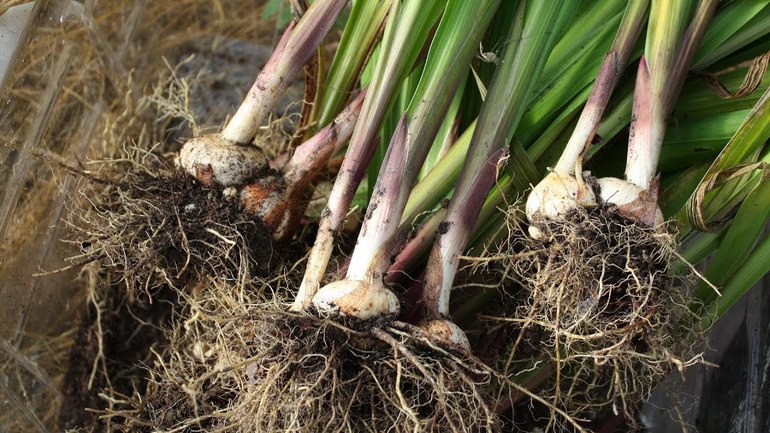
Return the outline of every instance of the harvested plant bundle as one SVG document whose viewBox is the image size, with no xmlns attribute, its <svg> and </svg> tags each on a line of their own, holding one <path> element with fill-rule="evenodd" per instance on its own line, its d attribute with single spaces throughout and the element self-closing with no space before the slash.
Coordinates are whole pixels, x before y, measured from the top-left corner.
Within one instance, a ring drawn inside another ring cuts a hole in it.
<svg viewBox="0 0 770 433">
<path fill-rule="evenodd" d="M 660 18 L 690 16 L 664 0 L 656 0 L 648 29 L 647 59 L 639 60 L 635 98 L 630 80 L 609 103 L 615 85 L 623 79 L 647 13 L 648 1 L 618 2 L 461 0 L 353 2 L 326 81 L 323 55 L 317 55 L 317 74 L 308 73 L 306 103 L 294 142 L 303 141 L 284 165 L 269 161 L 256 130 L 289 78 L 306 62 L 346 1 L 315 0 L 299 22 L 291 24 L 240 110 L 221 133 L 188 139 L 173 163 L 151 152 L 135 152 L 136 169 L 110 178 L 89 219 L 86 259 L 106 258 L 134 291 L 172 286 L 173 320 L 149 324 L 167 326 L 167 344 L 141 359 L 148 367 L 129 395 L 107 388 L 105 418 L 122 431 L 504 431 L 533 428 L 583 430 L 609 412 L 609 402 L 632 423 L 636 405 L 670 366 L 684 366 L 699 318 L 688 301 L 675 235 L 668 233 L 658 201 L 659 178 L 655 176 L 666 120 L 715 2 L 704 0 L 679 52 L 678 67 L 671 66 L 680 31 Z M 348 135 L 351 139 L 318 225 L 317 237 L 298 288 L 301 260 L 286 273 L 270 265 L 271 242 L 291 239 L 305 208 L 314 179 L 325 166 L 336 166 Z M 596 133 L 611 140 L 632 118 L 625 179 L 592 176 L 582 168 Z M 575 126 L 564 154 L 527 200 L 528 237 L 505 200 L 523 193 L 560 149 Z M 462 272 L 466 251 L 487 250 L 502 238 L 502 252 L 481 260 L 505 274 L 502 290 L 494 274 Z M 342 226 L 351 206 L 368 205 L 351 257 Z M 495 314 L 497 321 L 477 320 Z"/>
<path fill-rule="evenodd" d="M 674 366 L 685 366 L 692 341 L 687 339 L 696 321 L 688 307 L 687 283 L 675 275 L 678 258 L 674 236 L 668 233 L 657 203 L 659 181 L 655 174 L 667 117 L 693 54 L 717 3 L 702 1 L 680 45 L 677 41 L 681 30 L 664 20 L 684 14 L 673 3 L 655 2 L 649 18 L 647 51 L 651 68 L 643 56 L 638 65 L 625 179 L 597 178 L 582 170 L 582 161 L 619 75 L 619 65 L 626 64 L 646 11 L 645 1 L 630 4 L 613 50 L 606 56 L 589 100 L 566 148 L 552 172 L 532 190 L 525 205 L 531 239 L 512 229 L 511 277 L 523 285 L 527 298 L 510 319 L 520 327 L 511 351 L 529 353 L 533 347 L 554 363 L 555 379 L 549 386 L 552 403 L 576 414 L 596 413 L 610 403 L 631 420 L 637 404 L 650 393 L 653 384 Z"/>
<path fill-rule="evenodd" d="M 345 279 L 330 283 L 312 295 L 312 303 L 300 303 L 300 312 L 285 312 L 282 305 L 246 304 L 231 325 L 219 328 L 203 326 L 204 341 L 211 350 L 211 360 L 192 367 L 164 368 L 156 393 L 167 394 L 169 386 L 194 383 L 226 387 L 232 396 L 204 422 L 214 428 L 236 431 L 454 431 L 494 431 L 497 421 L 483 389 L 493 379 L 489 370 L 469 354 L 467 344 L 453 345 L 431 326 L 420 327 L 397 320 L 401 304 L 395 294 L 382 283 L 390 262 L 386 259 L 401 246 L 405 233 L 399 231 L 399 222 L 408 194 L 452 97 L 468 69 L 458 67 L 452 74 L 424 75 L 415 96 L 392 139 Z M 425 70 L 443 71 L 454 61 L 467 66 L 499 2 L 491 0 L 479 4 L 450 0 L 433 39 L 450 52 L 428 52 Z M 406 3 L 402 10 L 394 3 L 384 41 L 409 30 L 415 17 L 425 13 L 414 3 Z M 141 424 L 164 419 L 164 408 L 148 409 L 146 403 L 142 409 Z M 207 300 L 214 305 L 197 311 L 227 311 L 228 298 L 218 295 Z M 171 424 L 162 424 L 163 428 L 178 428 L 198 422 L 194 417 L 174 417 Z M 398 56 L 383 57 L 379 71 L 393 68 L 388 63 L 398 61 Z M 377 95 L 377 86 L 371 86 L 367 98 Z M 164 372 L 182 373 L 182 381 Z M 246 338 L 231 338 L 231 331 Z M 459 25 L 471 32 L 457 31 Z"/>
<path fill-rule="evenodd" d="M 206 274 L 243 282 L 258 271 L 267 272 L 272 259 L 272 248 L 262 248 L 276 240 L 291 239 L 310 197 L 313 179 L 348 140 L 361 106 L 365 90 L 327 126 L 296 148 L 290 160 L 279 170 L 273 169 L 261 146 L 275 143 L 253 143 L 259 126 L 328 32 L 334 20 L 346 4 L 346 0 L 326 0 L 313 3 L 297 24 L 289 26 L 237 112 L 220 133 L 195 137 L 185 142 L 173 164 L 165 158 L 137 149 L 125 158 L 132 164 L 125 172 L 121 165 L 93 180 L 106 185 L 90 211 L 74 218 L 74 223 L 81 231 L 79 242 L 87 246 L 82 255 L 72 259 L 79 262 L 100 259 L 120 272 L 129 290 L 143 290 L 148 292 L 161 285 L 180 287 Z"/>
</svg>

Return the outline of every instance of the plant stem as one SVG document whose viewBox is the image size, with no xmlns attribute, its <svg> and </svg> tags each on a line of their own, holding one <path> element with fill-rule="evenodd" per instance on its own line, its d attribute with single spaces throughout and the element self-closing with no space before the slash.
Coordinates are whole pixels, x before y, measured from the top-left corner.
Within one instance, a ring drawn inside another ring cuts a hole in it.
<svg viewBox="0 0 770 433">
<path fill-rule="evenodd" d="M 389 269 L 385 279 L 386 283 L 392 283 L 398 280 L 400 277 L 418 264 L 417 260 L 424 257 L 429 251 L 438 231 L 440 225 L 443 221 L 446 214 L 446 209 L 439 209 L 421 226 L 414 237 L 410 239 L 396 257 Z"/>
<path fill-rule="evenodd" d="M 381 279 L 387 260 L 383 247 L 396 231 L 403 208 L 401 190 L 406 189 L 411 189 L 407 182 L 410 177 L 409 169 L 415 164 L 410 164 L 408 147 L 406 114 L 404 115 L 394 131 L 391 142 L 388 148 L 359 236 L 356 247 L 353 253 L 347 273 L 347 279 L 354 280 L 362 280 L 366 278 Z"/>
<path fill-rule="evenodd" d="M 325 127 L 310 139 L 297 147 L 291 159 L 283 169 L 286 174 L 284 176 L 290 183 L 299 182 L 301 178 L 306 177 L 326 164 L 331 156 L 337 154 L 351 136 L 367 93 L 367 88 L 364 88 L 359 94 L 329 125 Z"/>
<path fill-rule="evenodd" d="M 433 208 L 450 192 L 461 169 L 461 161 L 465 158 L 476 124 L 475 119 L 449 149 L 417 184 L 413 190 L 407 202 L 401 223 L 411 226 L 420 214 Z"/>
<path fill-rule="evenodd" d="M 574 173 L 576 164 L 592 141 L 612 93 L 621 75 L 628 60 L 641 30 L 648 6 L 649 0 L 641 0 L 629 2 L 611 50 L 605 56 L 594 85 L 576 126 L 565 148 L 554 169 L 558 173 L 564 175 L 570 175 Z"/>
<path fill-rule="evenodd" d="M 439 229 L 439 235 L 429 257 L 423 299 L 430 319 L 448 316 L 450 292 L 459 263 L 459 257 L 466 246 L 484 201 L 498 174 L 498 163 L 504 154 L 507 135 L 516 128 L 539 75 L 554 43 L 555 36 L 552 30 L 561 14 L 571 13 L 571 7 L 562 8 L 562 3 L 534 2 L 520 5 L 508 36 L 509 41 L 519 41 L 508 46 L 501 64 L 494 76 L 487 99 L 482 106 L 477 126 L 474 131 L 467 157 L 444 220 Z"/>
<path fill-rule="evenodd" d="M 394 1 L 391 6 L 381 47 L 381 51 L 371 83 L 344 159 L 329 197 L 327 207 L 322 213 L 316 239 L 310 253 L 306 270 L 292 309 L 301 310 L 310 305 L 312 298 L 319 288 L 333 250 L 335 235 L 343 223 L 356 190 L 364 175 L 378 143 L 374 137 L 385 114 L 387 106 L 396 86 L 411 68 L 418 53 L 412 46 L 422 46 L 429 29 L 438 15 L 437 7 L 443 2 L 431 2 L 431 9 L 426 11 L 416 2 L 408 2 L 404 7 L 404 11 L 400 13 L 400 2 Z"/>
<path fill-rule="evenodd" d="M 637 186 L 642 190 L 646 190 L 655 174 L 658 159 L 651 159 L 658 156 L 660 152 L 653 152 L 654 140 L 653 135 L 654 113 L 650 75 L 646 59 L 642 57 L 639 64 L 635 85 L 632 112 L 632 121 L 630 126 L 625 176 L 628 181 Z"/>
<path fill-rule="evenodd" d="M 273 234 L 274 239 L 281 240 L 293 235 L 309 199 L 309 186 L 319 171 L 323 169 L 331 157 L 349 140 L 360 111 L 366 92 L 365 88 L 332 122 L 296 149 L 292 158 L 283 169 L 284 173 L 282 180 L 265 182 L 260 179 L 256 183 L 246 186 L 241 193 L 241 200 L 246 211 L 261 218 L 263 223 Z"/>
<path fill-rule="evenodd" d="M 346 4 L 348 0 L 316 0 L 309 8 L 296 25 L 289 26 L 270 59 L 258 76 L 247 96 L 235 114 L 222 131 L 222 138 L 235 143 L 247 143 L 251 141 L 260 125 L 279 98 L 291 83 L 291 78 L 295 76 L 317 48 Z"/>
<path fill-rule="evenodd" d="M 388 246 L 400 244 L 399 234 L 404 235 L 403 231 L 398 230 L 402 215 L 416 178 L 456 91 L 468 70 L 470 60 L 486 27 L 498 5 L 498 0 L 488 0 L 479 4 L 470 4 L 457 0 L 450 0 L 433 42 L 440 41 L 441 50 L 431 50 L 426 61 L 426 67 L 407 113 L 400 121 L 392 137 L 355 250 L 352 257 L 348 275 L 348 279 L 362 279 L 367 274 L 379 279 L 385 272 L 390 263 L 386 260 L 393 252 Z"/>
<path fill-rule="evenodd" d="M 688 8 L 686 2 L 679 0 L 654 0 L 648 27 L 648 36 L 645 50 L 646 62 L 641 62 L 634 97 L 634 114 L 632 124 L 632 132 L 629 138 L 626 169 L 626 179 L 643 190 L 648 188 L 656 173 L 666 128 L 666 121 L 680 92 L 696 50 L 717 7 L 717 0 L 703 0 L 699 2 L 695 15 L 686 30 L 682 34 L 683 20 Z"/>
</svg>

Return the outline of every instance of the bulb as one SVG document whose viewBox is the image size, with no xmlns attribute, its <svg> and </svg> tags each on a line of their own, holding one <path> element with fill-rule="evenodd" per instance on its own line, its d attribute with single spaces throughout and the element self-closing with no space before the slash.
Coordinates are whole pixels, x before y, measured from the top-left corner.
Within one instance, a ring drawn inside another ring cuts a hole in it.
<svg viewBox="0 0 770 433">
<path fill-rule="evenodd" d="M 283 239 L 285 235 L 292 234 L 302 208 L 285 184 L 285 179 L 279 176 L 269 175 L 258 179 L 254 182 L 247 185 L 240 191 L 240 199 L 245 211 L 260 218 L 267 229 L 272 232 L 275 239 Z"/>
<path fill-rule="evenodd" d="M 596 205 L 596 199 L 592 190 L 573 176 L 560 174 L 556 172 L 551 172 L 529 193 L 525 209 L 530 224 L 529 233 L 533 238 L 538 239 L 543 237 L 542 231 L 536 227 L 539 221 L 556 220 L 563 218 L 571 211 L 579 207 L 588 207 Z"/>
<path fill-rule="evenodd" d="M 470 344 L 466 335 L 461 328 L 451 321 L 442 319 L 434 319 L 421 324 L 420 327 L 433 338 L 443 342 L 453 348 L 470 351 Z"/>
<path fill-rule="evenodd" d="M 646 190 L 626 180 L 610 177 L 598 179 L 601 200 L 606 203 L 618 206 L 618 212 L 625 217 L 631 219 L 649 227 L 658 227 L 664 222 L 663 215 L 657 203 L 657 180 L 653 180 L 653 184 Z"/>
<path fill-rule="evenodd" d="M 182 170 L 195 177 L 203 184 L 207 186 L 219 185 L 224 187 L 241 185 L 247 181 L 252 179 L 268 169 L 268 161 L 262 150 L 253 145 L 239 145 L 216 134 L 193 138 L 187 141 L 180 151 L 177 163 Z"/>
<path fill-rule="evenodd" d="M 344 317 L 351 317 L 364 320 L 382 316 L 393 316 L 398 314 L 400 309 L 398 298 L 388 289 L 384 285 L 379 278 L 368 281 L 350 280 L 345 279 L 331 283 L 321 288 L 312 299 L 313 306 L 322 314 L 337 314 Z"/>
</svg>

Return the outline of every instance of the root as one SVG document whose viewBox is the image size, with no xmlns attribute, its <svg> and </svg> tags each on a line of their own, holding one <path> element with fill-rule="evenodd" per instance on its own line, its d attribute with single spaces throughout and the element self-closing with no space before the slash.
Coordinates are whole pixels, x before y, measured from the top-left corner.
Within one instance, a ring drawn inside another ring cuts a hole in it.
<svg viewBox="0 0 770 433">
<path fill-rule="evenodd" d="M 99 258 L 106 267 L 117 271 L 131 295 L 142 292 L 149 295 L 159 287 L 165 285 L 180 289 L 206 275 L 214 275 L 241 285 L 260 271 L 265 272 L 271 260 L 271 238 L 255 218 L 244 215 L 237 200 L 226 197 L 220 189 L 206 188 L 158 159 L 155 169 L 127 171 L 109 187 L 91 199 L 90 209 L 74 214 L 71 223 L 78 231 L 77 240 L 82 254 L 70 259 L 76 262 Z"/>
<path fill-rule="evenodd" d="M 173 330 L 172 349 L 152 370 L 153 378 L 144 397 L 125 410 L 112 413 L 111 417 L 122 418 L 124 431 L 217 431 L 238 432 L 313 431 L 336 432 L 362 431 L 421 432 L 480 432 L 497 430 L 497 419 L 484 391 L 494 375 L 477 367 L 466 357 L 427 343 L 430 339 L 415 327 L 400 322 L 357 324 L 344 324 L 304 314 L 285 312 L 289 306 L 250 301 L 254 298 L 246 292 L 235 295 L 229 287 L 206 291 L 212 294 L 193 307 L 188 319 Z"/>
<path fill-rule="evenodd" d="M 695 318 L 686 306 L 687 282 L 673 276 L 672 269 L 677 257 L 673 235 L 639 226 L 618 216 L 611 207 L 601 206 L 595 209 L 575 211 L 565 221 L 549 223 L 539 227 L 546 235 L 542 241 L 533 241 L 512 224 L 510 238 L 494 258 L 503 263 L 504 286 L 520 285 L 524 290 L 513 314 L 492 319 L 510 324 L 516 332 L 507 362 L 501 367 L 506 374 L 513 374 L 528 360 L 534 358 L 546 359 L 553 366 L 554 374 L 543 385 L 541 393 L 552 405 L 575 417 L 590 418 L 609 408 L 632 421 L 639 402 L 648 396 L 655 383 L 674 367 L 681 368 L 697 361 L 698 357 L 687 358 L 692 346 L 684 337 L 692 331 Z"/>
</svg>

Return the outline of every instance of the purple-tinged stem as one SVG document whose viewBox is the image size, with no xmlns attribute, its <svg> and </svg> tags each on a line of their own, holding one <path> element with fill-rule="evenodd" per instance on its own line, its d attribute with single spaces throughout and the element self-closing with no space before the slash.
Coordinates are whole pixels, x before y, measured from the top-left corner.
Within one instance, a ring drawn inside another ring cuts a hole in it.
<svg viewBox="0 0 770 433">
<path fill-rule="evenodd" d="M 643 190 L 647 189 L 651 180 L 655 175 L 660 149 L 660 145 L 656 146 L 653 136 L 654 117 L 652 88 L 649 70 L 646 60 L 643 56 L 639 64 L 635 85 L 632 113 L 632 120 L 630 126 L 626 168 L 625 173 L 626 179 Z"/>
<path fill-rule="evenodd" d="M 403 46 L 408 40 L 409 32 L 398 35 L 397 22 L 399 2 L 394 2 L 391 8 L 383 43 L 383 53 L 390 52 L 395 55 L 381 55 L 376 66 L 376 70 L 368 94 L 363 103 L 361 114 L 354 130 L 343 161 L 329 196 L 327 208 L 322 212 L 316 239 L 310 253 L 305 274 L 292 307 L 295 311 L 308 307 L 312 298 L 319 288 L 333 251 L 335 236 L 343 224 L 357 188 L 364 176 L 378 144 L 375 138 L 380 124 L 386 112 L 387 104 L 395 90 L 398 78 L 406 65 L 407 60 Z M 416 18 L 409 14 L 410 19 Z M 407 23 L 412 22 L 406 18 Z"/>
<path fill-rule="evenodd" d="M 648 188 L 656 173 L 666 128 L 666 119 L 672 110 L 689 70 L 689 66 L 715 12 L 718 2 L 714 0 L 701 0 L 694 17 L 684 33 L 678 50 L 670 47 L 670 51 L 677 51 L 670 63 L 670 70 L 660 71 L 665 77 L 651 77 L 650 67 L 644 57 L 640 63 L 634 98 L 634 113 L 629 140 L 626 173 L 627 180 L 644 190 Z M 661 83 L 657 89 L 655 83 Z"/>
<path fill-rule="evenodd" d="M 426 270 L 426 279 L 423 298 L 427 312 L 428 318 L 440 318 L 449 315 L 449 302 L 451 289 L 460 261 L 460 254 L 466 246 L 481 208 L 489 191 L 495 182 L 498 172 L 498 163 L 506 152 L 504 148 L 498 148 L 476 173 L 471 173 L 464 170 L 458 183 L 460 185 L 464 184 L 463 177 L 467 177 L 469 182 L 468 187 L 458 188 L 453 196 L 447 211 L 447 217 L 439 228 L 439 235 L 430 254 Z"/>
<path fill-rule="evenodd" d="M 414 154 L 408 151 L 410 146 L 406 115 L 403 115 L 394 132 L 386 153 L 358 239 L 357 245 L 366 247 L 355 248 L 346 277 L 351 280 L 363 280 L 367 278 L 380 279 L 385 271 L 388 257 L 381 257 L 387 253 L 385 245 L 397 230 L 404 207 L 419 167 L 414 161 Z"/>
<path fill-rule="evenodd" d="M 408 267 L 415 265 L 417 258 L 428 252 L 442 222 L 446 214 L 446 209 L 440 209 L 427 220 L 419 229 L 416 235 L 408 241 L 404 248 L 400 251 L 395 260 L 389 269 L 385 279 L 386 284 L 393 283 L 409 270 Z"/>
<path fill-rule="evenodd" d="M 235 114 L 222 131 L 222 138 L 237 143 L 247 143 L 252 140 L 259 126 L 290 84 L 292 79 L 309 59 L 331 28 L 342 9 L 347 4 L 347 0 L 318 0 L 313 3 L 295 26 L 290 25 L 267 64 L 260 73 L 245 99 Z"/>
<path fill-rule="evenodd" d="M 562 175 L 573 175 L 576 164 L 592 141 L 613 91 L 628 61 L 634 45 L 641 31 L 649 0 L 636 0 L 629 4 L 614 41 L 612 49 L 606 54 L 600 68 L 597 78 L 572 135 L 554 169 L 558 173 Z"/>
<path fill-rule="evenodd" d="M 366 172 L 367 167 L 379 142 L 370 137 L 369 142 L 355 141 L 355 131 L 329 197 L 327 208 L 322 212 L 316 239 L 309 255 L 306 271 L 292 307 L 295 310 L 302 310 L 310 305 L 312 298 L 320 286 L 333 250 L 335 235 L 342 226 L 356 189 Z"/>
<path fill-rule="evenodd" d="M 658 205 L 658 182 L 655 174 L 661 143 L 654 140 L 656 125 L 666 126 L 664 122 L 658 121 L 656 117 L 661 111 L 655 111 L 655 98 L 647 60 L 644 56 L 640 60 L 636 78 L 626 163 L 625 180 L 609 177 L 597 179 L 603 201 L 617 206 L 618 213 L 647 227 L 660 227 L 663 221 L 663 217 Z"/>
<path fill-rule="evenodd" d="M 619 65 L 617 52 L 611 51 L 606 54 L 602 63 L 596 80 L 588 99 L 575 128 L 564 150 L 553 170 L 561 175 L 574 175 L 576 165 L 591 142 L 601 121 L 602 116 L 619 77 Z"/>
<path fill-rule="evenodd" d="M 664 99 L 662 106 L 668 115 L 673 109 L 688 73 L 698 47 L 718 6 L 718 0 L 701 0 L 692 21 L 683 35 L 681 44 L 672 65 L 673 69 L 670 79 L 666 81 L 665 89 L 662 93 Z"/>
<path fill-rule="evenodd" d="M 350 138 L 360 113 L 367 91 L 365 87 L 359 94 L 330 124 L 308 140 L 296 148 L 292 158 L 283 169 L 285 179 L 291 183 L 299 182 L 307 176 L 309 172 L 313 174 L 322 168 L 332 156 L 338 153 Z"/>
<path fill-rule="evenodd" d="M 331 157 L 349 140 L 361 109 L 366 90 L 364 89 L 331 123 L 297 148 L 292 158 L 284 168 L 283 178 L 279 181 L 270 177 L 258 181 L 245 187 L 241 193 L 241 200 L 246 211 L 260 217 L 267 228 L 273 232 L 274 238 L 281 239 L 292 235 L 307 204 L 309 186 L 319 171 L 323 169 Z"/>
</svg>

